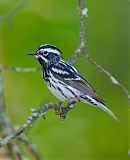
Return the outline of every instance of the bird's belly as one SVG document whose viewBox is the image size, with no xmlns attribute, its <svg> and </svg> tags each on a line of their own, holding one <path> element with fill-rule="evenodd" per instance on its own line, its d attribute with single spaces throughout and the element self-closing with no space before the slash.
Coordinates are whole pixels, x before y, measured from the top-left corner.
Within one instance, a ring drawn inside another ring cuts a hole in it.
<svg viewBox="0 0 130 160">
<path fill-rule="evenodd" d="M 62 100 L 66 100 L 66 99 L 61 93 L 61 92 L 53 87 L 51 87 L 47 85 L 48 88 L 54 96 L 56 96 L 58 99 Z"/>
<path fill-rule="evenodd" d="M 69 100 L 76 99 L 75 94 L 74 96 L 74 91 L 73 91 L 66 86 L 66 87 L 61 84 L 58 83 L 58 84 L 54 86 L 54 85 L 50 87 L 51 86 L 47 85 L 49 89 L 52 93 L 52 94 L 58 98 L 58 99 L 63 100 Z"/>
</svg>

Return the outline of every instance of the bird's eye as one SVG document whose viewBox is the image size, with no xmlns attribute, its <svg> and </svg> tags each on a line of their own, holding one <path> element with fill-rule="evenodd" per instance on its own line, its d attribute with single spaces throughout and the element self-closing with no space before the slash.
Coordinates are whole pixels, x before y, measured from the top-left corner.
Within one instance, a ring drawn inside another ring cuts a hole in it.
<svg viewBox="0 0 130 160">
<path fill-rule="evenodd" d="M 46 56 L 49 54 L 47 53 L 49 52 L 45 51 L 42 53 Z"/>
</svg>

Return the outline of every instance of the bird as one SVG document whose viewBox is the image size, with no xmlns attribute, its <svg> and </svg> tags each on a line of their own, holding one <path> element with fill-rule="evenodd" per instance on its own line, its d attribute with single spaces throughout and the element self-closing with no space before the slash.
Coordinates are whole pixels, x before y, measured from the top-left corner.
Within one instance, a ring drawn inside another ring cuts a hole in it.
<svg viewBox="0 0 130 160">
<path fill-rule="evenodd" d="M 96 92 L 88 82 L 80 74 L 75 67 L 74 67 L 67 61 L 63 59 L 61 50 L 55 46 L 50 44 L 44 44 L 37 48 L 35 52 L 29 53 L 29 55 L 31 55 L 35 56 L 39 63 L 41 64 L 42 72 L 43 79 L 44 79 L 46 84 L 49 89 L 58 99 L 67 101 L 71 103 L 72 102 L 82 102 L 99 108 L 103 110 L 116 120 L 118 120 L 118 119 L 114 113 L 107 107 L 106 106 L 104 100 L 97 95 Z"/>
</svg>

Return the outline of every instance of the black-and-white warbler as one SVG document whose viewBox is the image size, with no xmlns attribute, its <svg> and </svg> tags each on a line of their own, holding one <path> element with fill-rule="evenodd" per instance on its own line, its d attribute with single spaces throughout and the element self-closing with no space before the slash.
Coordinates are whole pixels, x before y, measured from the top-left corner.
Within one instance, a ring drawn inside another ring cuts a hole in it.
<svg viewBox="0 0 130 160">
<path fill-rule="evenodd" d="M 117 120 L 117 118 L 113 112 L 106 107 L 103 100 L 99 97 L 97 95 L 93 88 L 90 85 L 78 72 L 74 67 L 67 62 L 62 59 L 61 52 L 58 48 L 52 45 L 46 44 L 45 45 L 41 45 L 36 51 L 28 55 L 34 55 L 38 60 L 42 67 L 42 74 L 45 81 L 47 85 L 50 90 L 58 99 L 62 100 L 66 100 L 70 102 L 77 102 L 79 101 L 90 104 L 91 105 L 96 106 L 100 108 L 105 111 L 115 119 Z"/>
</svg>

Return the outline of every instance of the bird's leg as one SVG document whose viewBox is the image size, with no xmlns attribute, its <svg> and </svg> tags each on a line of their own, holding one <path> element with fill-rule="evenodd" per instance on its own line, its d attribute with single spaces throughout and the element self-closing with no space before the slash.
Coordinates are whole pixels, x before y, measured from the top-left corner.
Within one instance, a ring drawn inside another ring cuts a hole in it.
<svg viewBox="0 0 130 160">
<path fill-rule="evenodd" d="M 71 103 L 70 101 L 66 107 L 63 107 L 61 106 L 56 109 L 56 114 L 60 115 L 60 117 L 63 121 L 65 119 L 68 112 L 74 108 L 74 103 L 75 105 L 76 101 L 71 101 Z"/>
</svg>

